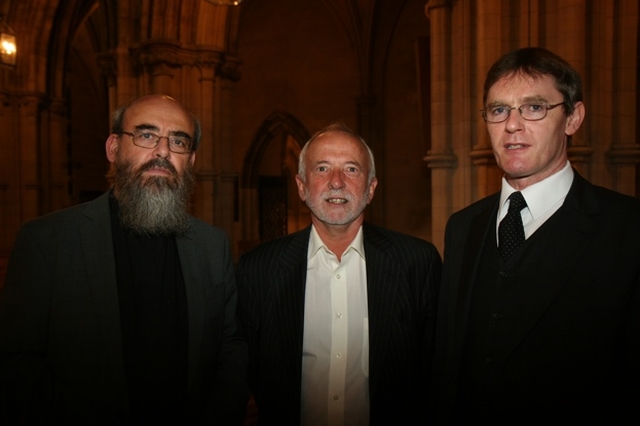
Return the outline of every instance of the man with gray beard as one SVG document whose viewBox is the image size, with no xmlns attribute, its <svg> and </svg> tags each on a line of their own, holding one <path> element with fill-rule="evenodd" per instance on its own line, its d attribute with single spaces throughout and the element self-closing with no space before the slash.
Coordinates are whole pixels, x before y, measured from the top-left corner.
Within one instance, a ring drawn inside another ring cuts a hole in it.
<svg viewBox="0 0 640 426">
<path fill-rule="evenodd" d="M 131 164 L 123 164 L 116 162 L 116 180 L 115 189 L 120 207 L 120 220 L 122 225 L 140 234 L 182 234 L 187 230 L 189 223 L 188 205 L 194 182 L 193 166 L 189 163 L 182 176 L 175 176 L 175 180 L 170 180 L 164 177 L 154 176 L 144 180 L 142 175 L 145 171 L 154 167 L 163 167 L 175 174 L 175 169 L 171 163 L 165 159 L 158 158 L 152 160 L 136 171 Z"/>
<path fill-rule="evenodd" d="M 312 212 L 311 226 L 297 233 L 265 243 L 241 257 L 238 267 L 238 315 L 249 346 L 249 383 L 257 404 L 259 425 L 351 426 L 412 424 L 416 418 L 425 418 L 424 407 L 433 351 L 436 305 L 441 266 L 440 255 L 430 242 L 364 223 L 364 210 L 373 197 L 377 183 L 373 154 L 363 139 L 343 124 L 333 124 L 316 133 L 301 150 L 296 180 L 299 195 Z"/>
<path fill-rule="evenodd" d="M 115 166 L 114 188 L 94 201 L 39 218 L 24 225 L 17 236 L 10 259 L 4 291 L 0 298 L 0 424 L 17 424 L 242 424 L 248 397 L 246 386 L 247 347 L 237 333 L 235 319 L 236 289 L 228 240 L 223 232 L 188 215 L 188 204 L 194 183 L 193 166 L 201 135 L 199 120 L 171 97 L 149 94 L 118 109 L 112 116 L 112 132 L 106 143 L 106 156 Z"/>
</svg>

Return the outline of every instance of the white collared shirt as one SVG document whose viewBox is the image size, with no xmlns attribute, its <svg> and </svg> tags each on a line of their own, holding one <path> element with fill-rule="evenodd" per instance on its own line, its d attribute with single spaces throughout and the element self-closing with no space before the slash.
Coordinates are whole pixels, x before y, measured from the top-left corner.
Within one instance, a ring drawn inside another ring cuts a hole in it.
<svg viewBox="0 0 640 426">
<path fill-rule="evenodd" d="M 330 426 L 357 426 L 369 424 L 369 401 L 368 372 L 369 349 L 366 267 L 362 230 L 362 226 L 354 239 L 338 261 L 337 256 L 327 249 L 314 227 L 312 227 L 308 250 L 308 260 L 305 299 L 301 398 L 301 426 L 325 425 Z"/>
<path fill-rule="evenodd" d="M 561 207 L 570 189 L 573 180 L 574 174 L 569 161 L 562 170 L 535 184 L 528 187 L 521 191 L 521 192 L 528 206 L 521 211 L 526 240 L 528 238 L 539 228 Z M 508 212 L 509 202 L 508 197 L 517 190 L 510 186 L 505 177 L 503 177 L 500 198 L 500 207 L 498 211 L 498 219 L 496 223 L 496 241 L 498 241 L 498 227 L 500 222 Z"/>
</svg>

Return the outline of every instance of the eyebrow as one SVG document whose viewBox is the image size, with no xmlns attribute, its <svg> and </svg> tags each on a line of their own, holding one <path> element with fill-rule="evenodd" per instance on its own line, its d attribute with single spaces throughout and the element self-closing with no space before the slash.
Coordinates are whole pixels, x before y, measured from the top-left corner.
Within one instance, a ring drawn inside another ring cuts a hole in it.
<svg viewBox="0 0 640 426">
<path fill-rule="evenodd" d="M 360 169 L 364 169 L 363 168 L 362 164 L 356 161 L 350 161 L 346 163 L 346 165 L 350 165 L 355 166 Z"/>
<path fill-rule="evenodd" d="M 156 126 L 152 124 L 151 124 L 144 123 L 136 126 L 135 127 L 136 130 L 148 130 L 152 131 L 159 132 L 160 129 Z M 192 139 L 192 136 L 190 135 L 186 132 L 178 130 L 179 131 L 171 131 L 170 130 L 169 135 L 174 136 L 184 137 L 185 138 Z"/>
<path fill-rule="evenodd" d="M 544 97 L 540 95 L 535 95 L 531 96 L 527 96 L 523 98 L 519 99 L 519 105 L 526 104 L 524 103 L 539 102 L 548 103 L 548 100 Z M 496 106 L 509 105 L 508 103 L 499 101 L 493 101 L 488 104 L 488 106 Z"/>
<path fill-rule="evenodd" d="M 137 130 L 146 130 L 159 131 L 159 129 L 157 126 L 150 124 L 143 123 L 134 127 Z"/>
<path fill-rule="evenodd" d="M 356 161 L 349 161 L 345 162 L 345 165 L 350 166 L 355 166 L 360 169 L 364 169 L 363 168 L 362 164 Z M 329 165 L 332 163 L 328 160 L 319 160 L 314 163 L 313 162 L 313 166 L 325 165 Z"/>
</svg>

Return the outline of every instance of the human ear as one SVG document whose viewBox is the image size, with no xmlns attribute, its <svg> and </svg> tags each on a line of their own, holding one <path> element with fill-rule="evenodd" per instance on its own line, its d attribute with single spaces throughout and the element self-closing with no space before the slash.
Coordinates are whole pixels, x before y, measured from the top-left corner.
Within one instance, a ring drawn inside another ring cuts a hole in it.
<svg viewBox="0 0 640 426">
<path fill-rule="evenodd" d="M 576 102 L 574 106 L 574 110 L 571 115 L 568 116 L 565 128 L 565 134 L 569 136 L 574 134 L 578 131 L 585 116 L 585 107 L 583 102 Z"/>
<path fill-rule="evenodd" d="M 107 140 L 105 146 L 106 154 L 107 158 L 110 162 L 114 163 L 116 159 L 119 146 L 120 137 L 116 134 L 111 134 Z"/>
</svg>

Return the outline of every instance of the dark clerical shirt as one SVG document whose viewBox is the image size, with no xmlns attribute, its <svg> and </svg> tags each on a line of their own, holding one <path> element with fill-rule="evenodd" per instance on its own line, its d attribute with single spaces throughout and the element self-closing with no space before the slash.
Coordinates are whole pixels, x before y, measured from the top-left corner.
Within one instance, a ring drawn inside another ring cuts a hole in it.
<svg viewBox="0 0 640 426">
<path fill-rule="evenodd" d="M 124 362 L 129 402 L 130 424 L 181 424 L 185 416 L 187 389 L 188 329 L 186 294 L 175 237 L 158 235 L 149 236 L 136 234 L 122 227 L 118 218 L 118 203 L 112 196 L 110 200 L 112 228 L 119 300 Z"/>
</svg>

